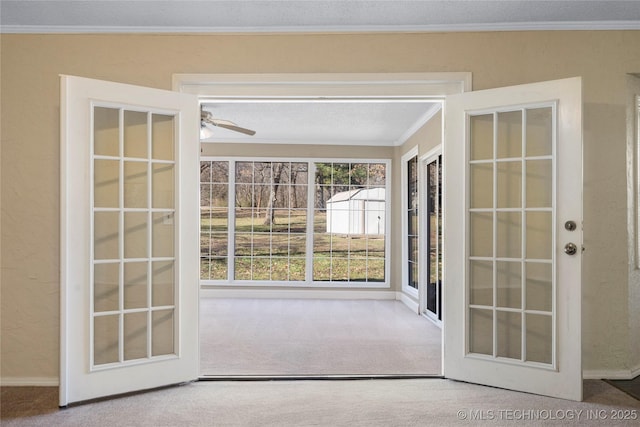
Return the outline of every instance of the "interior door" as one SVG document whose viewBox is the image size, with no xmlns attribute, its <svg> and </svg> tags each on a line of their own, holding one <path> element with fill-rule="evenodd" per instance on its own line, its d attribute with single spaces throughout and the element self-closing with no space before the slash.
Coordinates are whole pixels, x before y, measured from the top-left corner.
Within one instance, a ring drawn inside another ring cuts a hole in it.
<svg viewBox="0 0 640 427">
<path fill-rule="evenodd" d="M 61 76 L 61 360 L 60 405 L 192 380 L 198 377 L 198 239 L 199 119 L 197 97 L 191 95 L 69 76 Z"/>
<path fill-rule="evenodd" d="M 582 400 L 581 324 L 582 172 L 582 119 L 581 78 L 561 80 L 447 96 L 444 156 L 445 194 L 445 246 L 444 375 L 448 378 L 574 400 Z"/>
</svg>

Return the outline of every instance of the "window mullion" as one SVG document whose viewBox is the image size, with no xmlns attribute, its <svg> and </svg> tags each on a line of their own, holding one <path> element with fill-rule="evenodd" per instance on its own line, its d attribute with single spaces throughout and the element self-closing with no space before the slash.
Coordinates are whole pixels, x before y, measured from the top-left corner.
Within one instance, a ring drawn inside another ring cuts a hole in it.
<svg viewBox="0 0 640 427">
<path fill-rule="evenodd" d="M 309 284 L 313 283 L 313 255 L 314 233 L 315 200 L 315 186 L 316 166 L 314 162 L 308 162 L 307 194 L 307 216 L 306 239 L 306 245 L 305 256 L 306 260 L 305 265 L 305 282 Z"/>
<path fill-rule="evenodd" d="M 235 181 L 236 171 L 236 162 L 233 160 L 229 160 L 228 169 L 228 236 L 227 243 L 228 247 L 227 254 L 227 280 L 231 283 L 235 277 L 235 223 L 236 189 Z"/>
</svg>

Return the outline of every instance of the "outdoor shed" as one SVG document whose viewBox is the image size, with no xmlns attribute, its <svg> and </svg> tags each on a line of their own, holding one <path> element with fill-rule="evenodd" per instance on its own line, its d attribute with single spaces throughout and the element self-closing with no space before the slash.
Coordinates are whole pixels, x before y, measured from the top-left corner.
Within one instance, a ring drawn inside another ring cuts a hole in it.
<svg viewBox="0 0 640 427">
<path fill-rule="evenodd" d="M 326 206 L 327 210 L 326 225 L 326 233 L 353 234 L 383 234 L 385 230 L 385 188 L 372 188 L 370 189 L 357 189 L 338 193 L 328 200 Z"/>
</svg>

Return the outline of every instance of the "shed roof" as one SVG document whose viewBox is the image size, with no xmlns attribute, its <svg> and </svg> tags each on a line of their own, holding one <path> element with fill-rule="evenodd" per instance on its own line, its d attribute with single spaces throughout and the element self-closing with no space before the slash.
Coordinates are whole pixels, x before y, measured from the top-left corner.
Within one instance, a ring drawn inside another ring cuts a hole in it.
<svg viewBox="0 0 640 427">
<path fill-rule="evenodd" d="M 360 189 L 351 190 L 337 193 L 326 202 L 328 203 L 332 203 L 351 200 L 368 200 L 385 201 L 385 188 L 378 188 L 364 189 Z"/>
</svg>

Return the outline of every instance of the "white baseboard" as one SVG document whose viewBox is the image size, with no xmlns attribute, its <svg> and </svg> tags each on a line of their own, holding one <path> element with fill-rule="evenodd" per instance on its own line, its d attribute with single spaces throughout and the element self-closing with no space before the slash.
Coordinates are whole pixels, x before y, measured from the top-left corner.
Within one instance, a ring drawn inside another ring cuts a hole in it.
<svg viewBox="0 0 640 427">
<path fill-rule="evenodd" d="M 0 386 L 39 386 L 48 387 L 59 386 L 59 378 L 55 377 L 2 377 L 0 380 Z"/>
<path fill-rule="evenodd" d="M 396 292 L 397 297 L 395 298 L 405 304 L 411 311 L 417 314 L 419 314 L 419 305 L 418 303 L 403 292 Z"/>
<path fill-rule="evenodd" d="M 629 380 L 634 378 L 640 374 L 640 366 L 630 370 L 583 370 L 583 379 L 599 379 L 622 380 Z"/>
<path fill-rule="evenodd" d="M 360 290 L 335 290 L 325 289 L 321 290 L 299 289 L 240 289 L 218 288 L 205 288 L 200 290 L 200 298 L 233 298 L 256 299 L 328 299 L 363 299 L 386 300 L 396 300 L 396 291 Z"/>
</svg>

